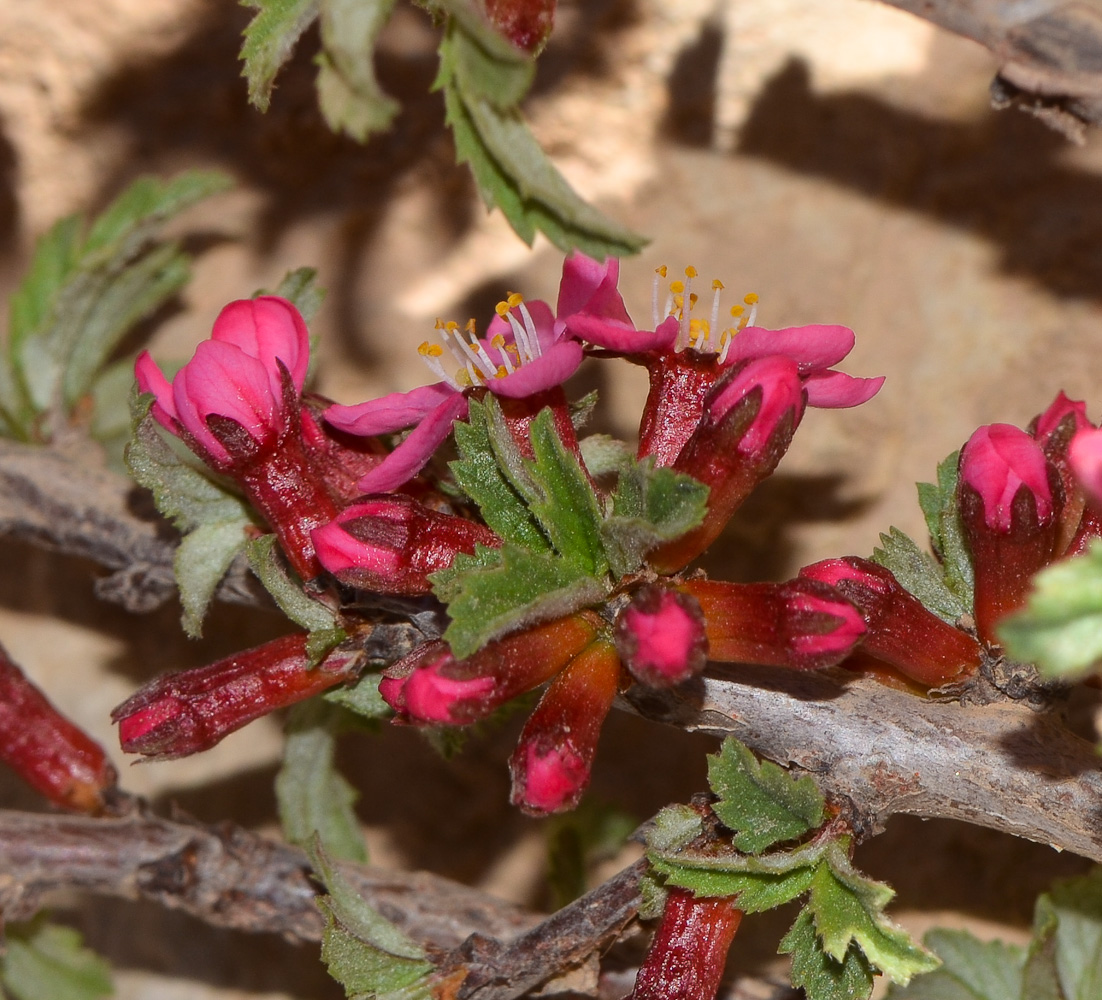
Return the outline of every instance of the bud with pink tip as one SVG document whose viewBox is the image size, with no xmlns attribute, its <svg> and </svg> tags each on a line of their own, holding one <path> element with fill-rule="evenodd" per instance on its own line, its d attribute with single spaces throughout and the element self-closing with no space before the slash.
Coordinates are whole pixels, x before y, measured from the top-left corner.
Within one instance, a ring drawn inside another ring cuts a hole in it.
<svg viewBox="0 0 1102 1000">
<path fill-rule="evenodd" d="M 708 646 L 703 616 L 699 603 L 690 594 L 657 585 L 648 585 L 635 592 L 630 602 L 621 612 L 616 624 L 616 646 L 624 665 L 637 680 L 652 687 L 668 687 L 681 683 L 703 670 L 707 660 Z"/>
</svg>

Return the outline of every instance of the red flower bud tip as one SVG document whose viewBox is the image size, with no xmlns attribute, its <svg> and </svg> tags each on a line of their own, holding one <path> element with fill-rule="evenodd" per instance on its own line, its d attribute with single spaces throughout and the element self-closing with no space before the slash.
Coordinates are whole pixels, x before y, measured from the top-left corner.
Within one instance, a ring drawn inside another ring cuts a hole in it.
<svg viewBox="0 0 1102 1000">
<path fill-rule="evenodd" d="M 668 890 L 662 917 L 628 1000 L 714 1000 L 722 977 L 729 948 L 743 916 L 731 898 L 697 898 L 690 890 L 674 887 Z"/>
<path fill-rule="evenodd" d="M 998 424 L 978 429 L 961 452 L 959 498 L 962 523 L 972 557 L 975 578 L 974 617 L 978 633 L 983 640 L 993 642 L 998 621 L 1024 604 L 1032 576 L 1054 558 L 1060 528 L 1059 515 L 1064 500 L 1057 470 L 1047 461 L 1039 444 L 1028 433 L 1009 425 Z"/>
<path fill-rule="evenodd" d="M 529 815 L 544 815 L 573 809 L 578 803 L 589 781 L 601 728 L 616 694 L 620 673 L 620 662 L 615 647 L 607 641 L 598 640 L 584 650 L 554 678 L 524 727 L 510 763 L 512 782 L 511 801 Z"/>
<path fill-rule="evenodd" d="M 1076 479 L 1095 505 L 1102 507 L 1102 429 L 1088 429 L 1079 430 L 1069 445 L 1068 459 Z"/>
<path fill-rule="evenodd" d="M 691 595 L 651 584 L 637 591 L 618 619 L 616 629 L 616 645 L 623 663 L 637 680 L 653 687 L 668 687 L 678 684 L 700 672 L 706 664 L 708 647 L 700 605 Z"/>
<path fill-rule="evenodd" d="M 866 559 L 847 557 L 827 560 L 800 569 L 800 578 L 816 580 L 831 585 L 859 610 L 869 630 L 861 642 L 864 652 L 894 667 L 907 677 L 929 687 L 936 687 L 975 673 L 982 660 L 982 649 L 973 637 L 944 621 L 925 608 L 917 598 L 901 586 L 889 570 Z"/>
<path fill-rule="evenodd" d="M 94 814 L 103 812 L 116 783 L 116 773 L 99 744 L 61 714 L 0 647 L 0 758 L 34 788 L 51 802 L 66 809 Z"/>
<path fill-rule="evenodd" d="M 370 499 L 342 511 L 336 520 L 314 531 L 312 537 L 320 563 L 343 583 L 362 589 L 391 594 L 421 595 L 431 592 L 429 574 L 450 566 L 457 553 L 473 554 L 477 544 L 495 548 L 502 543 L 492 530 L 467 519 L 432 510 L 407 495 L 393 495 Z"/>
<path fill-rule="evenodd" d="M 710 660 L 784 666 L 799 669 L 819 669 L 835 665 L 849 655 L 866 632 L 865 623 L 857 609 L 832 587 L 815 580 L 798 579 L 782 583 L 737 584 L 720 581 L 692 580 L 680 584 L 678 589 L 691 595 L 699 601 L 704 617 Z"/>
<path fill-rule="evenodd" d="M 119 725 L 120 744 L 125 752 L 139 753 L 154 759 L 178 758 L 211 748 L 226 736 L 262 715 L 297 702 L 357 676 L 364 657 L 361 649 L 337 647 L 319 664 L 311 668 L 306 651 L 307 635 L 300 633 L 280 638 L 201 668 L 166 675 L 152 681 L 112 712 L 112 720 Z"/>
<path fill-rule="evenodd" d="M 1012 509 L 1019 492 L 1023 489 L 1032 497 L 1035 521 L 1044 523 L 1053 514 L 1053 495 L 1049 480 L 1048 467 L 1042 450 L 1030 435 L 1016 427 L 1006 424 L 994 424 L 979 428 L 964 446 L 960 460 L 961 482 L 971 488 L 982 498 L 985 523 L 991 531 L 1010 533 L 1012 526 Z"/>
<path fill-rule="evenodd" d="M 464 725 L 483 719 L 505 702 L 538 686 L 553 676 L 597 636 L 594 616 L 583 612 L 537 626 L 490 643 L 465 660 L 456 660 L 446 643 L 439 641 L 424 643 L 406 657 L 387 668 L 380 692 L 402 719 L 415 723 Z"/>
<path fill-rule="evenodd" d="M 524 51 L 535 54 L 542 49 L 552 31 L 556 4 L 556 0 L 485 0 L 485 7 L 488 20 L 505 38 Z"/>
</svg>

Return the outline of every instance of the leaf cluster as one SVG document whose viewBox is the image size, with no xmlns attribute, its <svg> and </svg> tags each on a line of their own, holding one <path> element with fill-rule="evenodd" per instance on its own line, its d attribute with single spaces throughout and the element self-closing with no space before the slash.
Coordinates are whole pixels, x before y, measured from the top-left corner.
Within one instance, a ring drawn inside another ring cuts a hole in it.
<svg viewBox="0 0 1102 1000">
<path fill-rule="evenodd" d="M 780 952 L 792 955 L 792 983 L 806 991 L 809 1000 L 853 1000 L 871 995 L 874 973 L 881 972 L 900 984 L 937 966 L 937 959 L 888 920 L 883 910 L 894 894 L 890 888 L 859 873 L 849 861 L 850 837 L 824 828 L 825 801 L 811 777 L 794 778 L 776 764 L 758 761 L 744 745 L 730 736 L 709 763 L 709 782 L 716 799 L 710 810 L 731 835 L 724 841 L 705 836 L 705 820 L 694 808 L 674 806 L 662 811 L 648 837 L 648 860 L 666 884 L 689 888 L 698 895 L 732 897 L 744 913 L 762 912 L 803 896 L 807 898 L 794 924 L 780 944 Z M 819 828 L 816 836 L 785 848 L 811 833 Z"/>
<path fill-rule="evenodd" d="M 456 424 L 455 435 L 460 458 L 450 464 L 456 483 L 479 507 L 485 522 L 504 539 L 499 549 L 480 547 L 473 556 L 459 555 L 450 567 L 432 576 L 435 594 L 447 604 L 451 622 L 445 636 L 457 657 L 466 657 L 489 641 L 518 628 L 576 611 L 606 598 L 617 578 L 641 569 L 646 551 L 697 526 L 704 516 L 708 489 L 689 477 L 629 459 L 611 496 L 602 500 L 578 460 L 557 435 L 552 412 L 546 408 L 530 423 L 531 460 L 522 454 L 496 401 L 490 395 L 482 402 L 471 400 L 468 422 Z"/>
<path fill-rule="evenodd" d="M 113 994 L 109 964 L 83 945 L 80 934 L 71 928 L 50 924 L 40 917 L 26 924 L 9 923 L 4 926 L 4 949 L 0 957 L 0 994 L 12 1000 L 98 1000 Z"/>
</svg>

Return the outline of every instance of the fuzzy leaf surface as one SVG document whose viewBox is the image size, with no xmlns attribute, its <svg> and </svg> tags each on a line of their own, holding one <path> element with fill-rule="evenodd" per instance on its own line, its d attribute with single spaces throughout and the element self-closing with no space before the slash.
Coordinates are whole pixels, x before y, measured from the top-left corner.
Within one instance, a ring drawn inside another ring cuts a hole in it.
<svg viewBox="0 0 1102 1000">
<path fill-rule="evenodd" d="M 735 833 L 732 843 L 737 850 L 751 854 L 758 854 L 777 843 L 797 838 L 822 824 L 824 817 L 824 798 L 811 776 L 796 777 L 770 761 L 759 762 L 747 746 L 728 736 L 718 753 L 708 758 L 708 783 L 719 799 L 712 808 L 718 818 Z"/>
<path fill-rule="evenodd" d="M 243 5 L 255 9 L 257 13 L 246 28 L 240 56 L 244 64 L 242 74 L 247 79 L 249 102 L 262 111 L 267 111 L 275 77 L 290 57 L 297 41 L 318 16 L 318 0 L 243 0 Z"/>
<path fill-rule="evenodd" d="M 949 456 L 937 466 L 937 483 L 917 483 L 918 500 L 925 518 L 934 550 L 943 568 L 946 583 L 970 611 L 973 604 L 974 574 L 970 553 L 965 542 L 959 508 L 958 490 L 959 468 L 959 450 Z"/>
<path fill-rule="evenodd" d="M 1022 948 L 995 941 L 986 942 L 963 930 L 933 929 L 924 937 L 924 944 L 940 958 L 943 964 L 941 968 L 916 978 L 906 986 L 893 985 L 888 993 L 889 1000 L 1022 1000 L 1023 968 L 1025 953 Z"/>
<path fill-rule="evenodd" d="M 874 550 L 871 560 L 890 570 L 902 586 L 920 600 L 927 609 L 950 624 L 955 624 L 963 614 L 971 612 L 971 603 L 965 603 L 946 583 L 943 567 L 904 533 L 893 526 L 888 534 L 880 533 L 881 547 Z"/>
<path fill-rule="evenodd" d="M 1012 656 L 1022 661 L 1035 663 L 1044 677 L 1073 680 L 1083 675 L 1102 657 L 1102 541 L 1094 540 L 1086 552 L 1049 566 L 1034 577 L 1032 591 L 1024 608 L 1001 622 L 998 629 L 999 636 Z"/>
<path fill-rule="evenodd" d="M 275 787 L 283 836 L 291 843 L 305 847 L 316 836 L 327 853 L 334 857 L 367 863 L 367 853 L 359 823 L 353 808 L 358 794 L 337 770 L 335 762 L 336 738 L 342 724 L 343 710 L 322 699 L 312 698 L 293 707 L 288 720 L 282 765 L 276 778 Z"/>
<path fill-rule="evenodd" d="M 174 554 L 174 571 L 182 606 L 182 626 L 189 637 L 198 638 L 202 633 L 202 623 L 217 586 L 238 554 L 244 549 L 247 539 L 244 528 L 248 521 L 230 520 L 199 525 L 183 537 Z"/>
<path fill-rule="evenodd" d="M 265 295 L 269 294 L 284 298 L 294 306 L 308 323 L 315 317 L 324 301 L 326 292 L 317 283 L 317 269 L 308 267 L 300 267 L 287 272 L 274 291 L 258 291 L 255 295 Z"/>
<path fill-rule="evenodd" d="M 322 695 L 323 700 L 339 706 L 362 721 L 362 725 L 367 728 L 377 720 L 388 718 L 393 715 L 393 711 L 379 693 L 380 674 L 366 674 L 353 685 L 333 688 Z"/>
<path fill-rule="evenodd" d="M 1102 995 L 1102 870 L 1096 868 L 1088 875 L 1072 880 L 1057 882 L 1050 891 L 1038 899 L 1035 915 L 1035 925 L 1055 925 L 1055 961 L 1061 988 L 1067 1000 L 1091 1000 Z"/>
<path fill-rule="evenodd" d="M 792 955 L 791 983 L 795 987 L 804 989 L 808 1000 L 865 1000 L 872 994 L 873 974 L 868 962 L 860 949 L 853 945 L 848 948 L 843 959 L 839 962 L 824 951 L 810 914 L 805 908 L 780 943 L 778 952 Z"/>
<path fill-rule="evenodd" d="M 82 944 L 81 936 L 76 930 L 36 920 L 26 924 L 9 923 L 5 927 L 5 950 L 0 959 L 0 983 L 5 993 L 17 1000 L 96 1000 L 113 994 L 110 965 Z"/>
</svg>

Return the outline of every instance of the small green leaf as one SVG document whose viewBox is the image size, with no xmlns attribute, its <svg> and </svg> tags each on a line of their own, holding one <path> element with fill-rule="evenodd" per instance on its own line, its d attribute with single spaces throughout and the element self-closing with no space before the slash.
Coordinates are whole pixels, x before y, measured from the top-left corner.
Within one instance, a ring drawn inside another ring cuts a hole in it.
<svg viewBox="0 0 1102 1000">
<path fill-rule="evenodd" d="M 388 128 L 399 108 L 398 103 L 383 91 L 375 75 L 373 57 L 378 34 L 389 18 L 394 7 L 394 0 L 322 0 L 320 10 L 322 51 L 317 58 L 319 68 L 317 86 L 320 109 L 333 132 L 342 132 L 363 143 L 371 134 Z"/>
<path fill-rule="evenodd" d="M 27 924 L 7 923 L 4 928 L 5 948 L 0 960 L 0 985 L 16 1000 L 96 1000 L 113 994 L 110 965 L 83 945 L 80 934 L 72 929 L 35 920 Z"/>
<path fill-rule="evenodd" d="M 926 608 L 947 622 L 955 625 L 962 615 L 971 612 L 971 602 L 966 603 L 950 589 L 946 582 L 943 567 L 927 553 L 921 550 L 911 538 L 895 527 L 891 527 L 888 534 L 880 534 L 882 548 L 875 549 L 871 558 L 875 562 L 891 571 L 902 586 L 919 599 Z"/>
<path fill-rule="evenodd" d="M 546 551 L 551 547 L 524 501 L 504 473 L 498 462 L 491 437 L 490 422 L 486 407 L 478 401 L 471 399 L 467 421 L 457 421 L 454 426 L 455 441 L 460 457 L 448 465 L 458 484 L 479 507 L 484 520 L 501 538 L 529 549 Z"/>
<path fill-rule="evenodd" d="M 289 716 L 282 764 L 275 783 L 281 825 L 285 839 L 301 846 L 309 844 L 316 834 L 327 853 L 339 858 L 367 862 L 367 854 L 359 824 L 353 808 L 358 795 L 352 787 L 337 771 L 335 761 L 336 735 L 340 732 L 343 709 L 314 697 L 293 707 Z"/>
<path fill-rule="evenodd" d="M 182 625 L 188 637 L 197 638 L 202 635 L 202 623 L 217 586 L 236 557 L 245 547 L 247 520 L 229 520 L 200 525 L 183 537 L 174 555 L 174 571 L 182 605 Z"/>
<path fill-rule="evenodd" d="M 315 317 L 325 298 L 326 291 L 317 285 L 317 270 L 309 267 L 301 267 L 287 272 L 275 290 L 270 293 L 260 292 L 256 294 L 271 294 L 288 300 L 299 312 L 308 323 Z"/>
<path fill-rule="evenodd" d="M 377 720 L 388 718 L 393 715 L 393 711 L 379 693 L 380 674 L 370 673 L 363 676 L 354 685 L 337 687 L 328 691 L 322 696 L 325 701 L 338 705 L 353 715 L 369 724 Z"/>
<path fill-rule="evenodd" d="M 635 571 L 641 567 L 647 553 L 660 544 L 679 538 L 702 523 L 707 507 L 708 487 L 687 475 L 677 473 L 668 468 L 655 468 L 652 457 L 637 461 L 632 458 L 622 466 L 613 499 L 613 514 L 602 524 L 602 535 L 614 575 L 622 576 Z"/>
<path fill-rule="evenodd" d="M 244 64 L 242 74 L 248 81 L 249 102 L 264 112 L 268 109 L 274 78 L 287 61 L 300 37 L 318 16 L 318 0 L 242 0 L 243 5 L 258 11 L 245 30 L 240 56 Z"/>
<path fill-rule="evenodd" d="M 890 1000 L 1022 1000 L 1022 972 L 1025 955 L 1023 949 L 997 941 L 984 942 L 965 930 L 933 929 L 924 937 L 924 944 L 944 962 L 941 968 L 920 976 L 904 987 L 893 985 L 888 994 Z M 1033 1000 L 1034 993 L 1023 995 Z"/>
<path fill-rule="evenodd" d="M 691 807 L 686 805 L 671 805 L 659 811 L 647 833 L 647 845 L 650 850 L 664 854 L 671 854 L 681 850 L 703 833 L 703 821 L 701 815 Z"/>
<path fill-rule="evenodd" d="M 498 564 L 493 567 L 446 577 L 449 585 L 448 613 L 453 620 L 444 635 L 457 658 L 464 659 L 492 640 L 517 629 L 569 614 L 602 600 L 609 593 L 607 580 L 593 578 L 582 565 L 551 554 L 534 552 L 508 543 L 499 550 Z M 429 577 L 436 586 L 439 573 Z"/>
<path fill-rule="evenodd" d="M 867 959 L 856 946 L 851 946 L 840 962 L 824 952 L 810 915 L 805 908 L 800 914 L 792 927 L 780 943 L 778 953 L 792 955 L 791 983 L 795 987 L 804 989 L 808 1000 L 864 1000 L 872 994 L 873 975 Z"/>
<path fill-rule="evenodd" d="M 821 825 L 824 817 L 824 798 L 811 776 L 795 777 L 777 765 L 767 761 L 759 763 L 747 747 L 732 737 L 727 737 L 718 754 L 708 757 L 708 777 L 710 786 L 719 799 L 712 807 L 716 815 L 730 830 L 737 831 L 732 843 L 735 848 L 746 853 L 758 854 L 777 843 L 794 839 Z"/>
<path fill-rule="evenodd" d="M 720 897 L 735 896 L 738 907 L 747 913 L 764 912 L 782 905 L 805 894 L 811 886 L 815 870 L 814 866 L 797 867 L 781 872 L 755 871 L 716 871 L 652 859 L 653 869 L 665 877 L 667 884 L 689 889 L 699 896 Z"/>
<path fill-rule="evenodd" d="M 1035 916 L 1035 926 L 1055 926 L 1055 959 L 1061 987 L 1068 1000 L 1094 1000 L 1102 995 L 1102 869 L 1097 868 L 1082 878 L 1057 882 L 1049 892 L 1038 899 Z"/>
<path fill-rule="evenodd" d="M 527 94 L 535 77 L 535 60 L 519 49 L 497 45 L 491 52 L 486 45 L 488 38 L 499 38 L 496 32 L 473 34 L 469 22 L 461 24 L 457 22 L 455 30 L 449 32 L 450 57 L 464 92 L 468 97 L 484 99 L 502 110 L 517 107 Z"/>
<path fill-rule="evenodd" d="M 1086 552 L 1049 566 L 1034 577 L 1032 591 L 1024 609 L 1004 619 L 999 625 L 998 634 L 1011 656 L 1023 662 L 1035 663 L 1042 675 L 1047 678 L 1073 680 L 1087 673 L 1102 657 L 1102 541 L 1094 540 Z"/>
<path fill-rule="evenodd" d="M 959 451 L 951 454 L 937 466 L 937 484 L 917 483 L 919 503 L 925 517 L 934 550 L 944 569 L 945 583 L 970 610 L 973 604 L 974 576 L 970 554 L 964 539 L 958 499 Z"/>
<path fill-rule="evenodd" d="M 625 442 L 605 434 L 592 434 L 582 439 L 579 444 L 585 465 L 595 477 L 617 474 L 635 463 L 635 450 Z"/>
<path fill-rule="evenodd" d="M 902 930 L 889 921 L 882 911 L 895 893 L 886 885 L 869 879 L 853 869 L 846 852 L 847 842 L 843 839 L 831 843 L 813 878 L 807 909 L 813 918 L 825 952 L 837 962 L 843 962 L 852 941 L 858 945 L 870 963 L 894 981 L 905 985 L 915 974 L 933 970 L 940 964 L 935 955 L 918 945 Z"/>
<path fill-rule="evenodd" d="M 349 997 L 367 997 L 410 988 L 429 975 L 434 966 L 427 960 L 424 950 L 383 917 L 356 893 L 348 879 L 335 867 L 316 840 L 308 849 L 316 875 L 330 894 L 317 902 L 328 920 L 322 947 L 322 956 L 332 976 L 344 986 Z M 410 994 L 410 1000 L 419 993 Z"/>
</svg>

